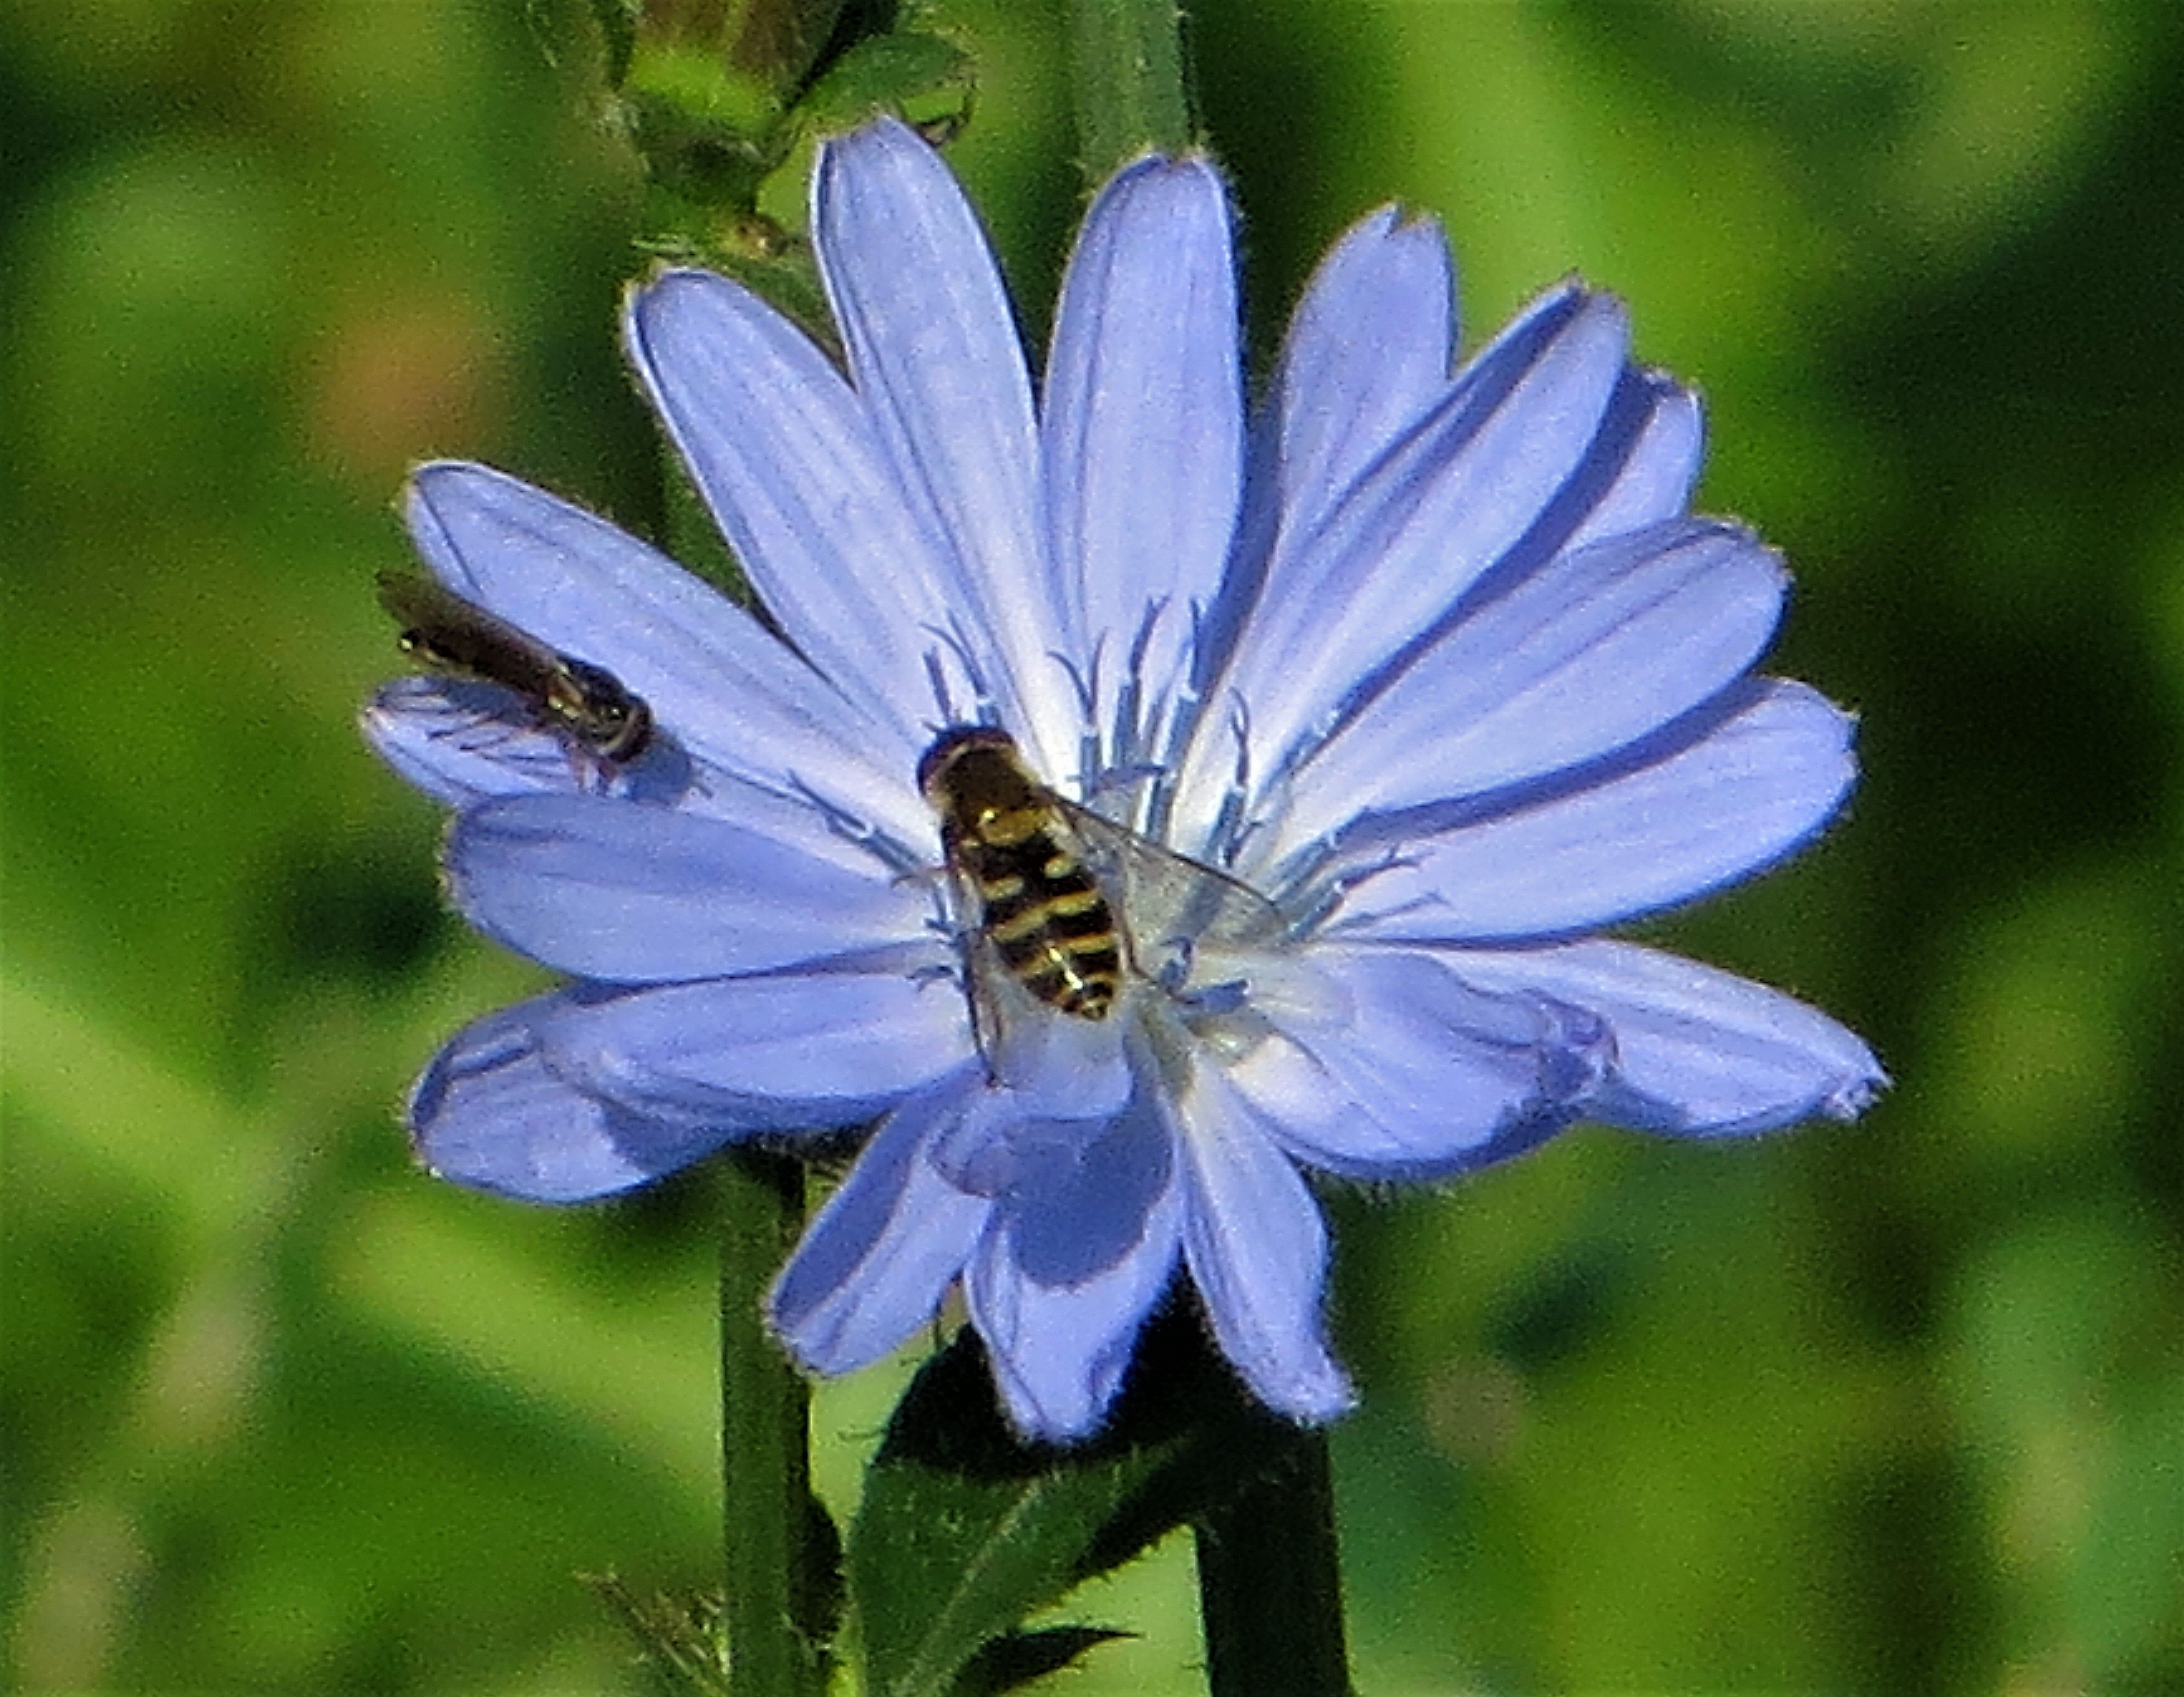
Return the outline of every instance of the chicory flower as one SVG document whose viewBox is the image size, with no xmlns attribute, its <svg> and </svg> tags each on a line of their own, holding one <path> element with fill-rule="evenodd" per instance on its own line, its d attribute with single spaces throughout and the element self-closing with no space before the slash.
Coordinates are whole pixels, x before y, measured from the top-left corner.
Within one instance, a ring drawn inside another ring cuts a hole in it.
<svg viewBox="0 0 2184 1697">
<path fill-rule="evenodd" d="M 1225 189 L 1203 159 L 1141 159 L 1097 196 L 1070 262 L 1043 377 L 1035 385 L 978 220 L 938 155 L 887 120 L 826 145 L 815 171 L 812 233 L 842 341 L 842 366 L 737 283 L 672 269 L 632 293 L 625 330 L 634 368 L 764 607 L 756 617 L 606 521 L 478 465 L 427 465 L 410 487 L 410 527 L 440 582 L 553 650 L 605 670 L 649 706 L 654 735 L 626 764 L 593 759 L 489 684 L 410 678 L 366 710 L 367 733 L 401 773 L 457 809 L 444 856 L 451 897 L 474 926 L 571 981 L 461 1032 L 429 1067 L 410 1105 L 421 1159 L 452 1181 L 535 1201 L 574 1202 L 638 1186 L 736 1139 L 870 1124 L 870 1137 L 770 1294 L 772 1321 L 798 1360 L 825 1374 L 869 1364 L 912 1337 L 960 1287 L 1012 1420 L 1028 1436 L 1068 1441 L 1100 1423 L 1150 1310 L 1184 1274 L 1229 1362 L 1266 1405 L 1304 1422 L 1333 1418 L 1353 1394 L 1323 1333 L 1327 1235 L 1306 1177 L 1441 1180 L 1524 1151 L 1582 1117 L 1684 1138 L 1732 1136 L 1858 1112 L 1884 1081 L 1867 1047 L 1829 1018 L 1767 988 L 1599 932 L 1755 874 L 1819 832 L 1852 785 L 1851 720 L 1808 687 L 1756 675 L 1786 587 L 1779 559 L 1745 528 L 1687 513 L 1702 448 L 1696 398 L 1632 360 L 1622 304 L 1565 282 L 1454 370 L 1451 273 L 1438 230 L 1380 212 L 1349 231 L 1312 278 L 1265 394 L 1246 396 Z M 996 728 L 1051 799 L 1044 821 L 1095 875 L 1124 964 L 1097 1014 L 1041 999 L 997 954 L 976 879 L 950 875 L 921 759 L 965 725 Z"/>
</svg>

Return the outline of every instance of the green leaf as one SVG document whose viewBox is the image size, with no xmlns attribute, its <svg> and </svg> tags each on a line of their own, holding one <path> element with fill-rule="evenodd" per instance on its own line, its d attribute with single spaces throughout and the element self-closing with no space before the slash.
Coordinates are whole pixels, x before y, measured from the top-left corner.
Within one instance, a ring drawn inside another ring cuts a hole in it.
<svg viewBox="0 0 2184 1697">
<path fill-rule="evenodd" d="M 790 91 L 812 74 L 842 18 L 845 0 L 746 0 L 731 51 L 733 61 L 782 92 Z"/>
<path fill-rule="evenodd" d="M 612 85 L 627 94 L 648 96 L 698 121 L 751 135 L 761 134 L 820 67 L 822 54 L 840 21 L 844 0 L 710 0 L 702 6 L 660 0 L 631 6 L 611 0 L 594 0 L 605 39 Z"/>
<path fill-rule="evenodd" d="M 1011 1433 L 996 1405 L 984 1353 L 967 1330 L 923 1369 L 899 1405 L 868 1475 L 848 1555 L 850 1594 L 860 1619 L 866 1690 L 889 1697 L 944 1697 L 983 1650 L 1082 1580 L 1121 1563 L 1285 1461 L 1297 1430 L 1252 1405 L 1207 1346 L 1195 1315 L 1173 1311 L 1149 1327 L 1113 1422 L 1093 1442 L 1072 1449 L 1028 1444 Z"/>
<path fill-rule="evenodd" d="M 863 39 L 833 60 L 797 103 L 794 118 L 805 133 L 827 133 L 850 128 L 882 110 L 899 110 L 916 121 L 955 125 L 967 116 L 975 82 L 975 63 L 965 50 L 939 36 L 916 31 L 898 31 Z M 936 97 L 944 97 L 939 112 L 926 109 Z"/>
<path fill-rule="evenodd" d="M 661 1689 L 666 1692 L 695 1694 L 695 1697 L 732 1697 L 722 1599 L 716 1594 L 676 1595 L 638 1593 L 611 1572 L 599 1575 L 578 1575 L 580 1581 L 621 1619 L 639 1645 Z"/>
<path fill-rule="evenodd" d="M 955 1683 L 951 1697 L 1000 1697 L 1064 1668 L 1100 1644 L 1133 1635 L 1116 1629 L 1081 1626 L 1065 1626 L 1009 1633 L 991 1641 L 973 1657 Z"/>
<path fill-rule="evenodd" d="M 1095 186 L 1123 162 L 1148 148 L 1173 153 L 1190 147 L 1199 138 L 1184 39 L 1182 9 L 1172 0 L 1068 0 L 1067 14 L 1077 119 L 1084 173 Z"/>
<path fill-rule="evenodd" d="M 638 17 L 636 0 L 591 0 L 591 12 L 600 36 L 605 58 L 604 77 L 609 88 L 619 88 L 627 79 L 636 47 Z"/>
</svg>

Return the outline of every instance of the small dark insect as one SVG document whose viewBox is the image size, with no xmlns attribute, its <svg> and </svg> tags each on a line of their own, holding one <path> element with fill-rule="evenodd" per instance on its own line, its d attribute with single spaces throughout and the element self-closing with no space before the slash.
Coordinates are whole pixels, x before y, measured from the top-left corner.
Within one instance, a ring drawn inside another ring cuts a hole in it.
<svg viewBox="0 0 2184 1697">
<path fill-rule="evenodd" d="M 386 571 L 377 579 L 381 601 L 400 626 L 403 650 L 433 670 L 496 684 L 522 698 L 543 726 L 567 735 L 582 752 L 608 765 L 627 764 L 643 754 L 653 741 L 654 724 L 649 706 L 604 668 L 555 650 L 421 575 Z"/>
<path fill-rule="evenodd" d="M 1114 910 L 1078 848 L 1077 810 L 1035 779 L 1006 732 L 971 726 L 945 731 L 921 759 L 916 781 L 939 816 L 944 848 L 964 897 L 978 909 L 977 942 L 990 950 L 1002 969 L 1029 994 L 1063 1012 L 1095 1021 L 1106 1017 L 1121 988 L 1124 959 Z"/>
</svg>

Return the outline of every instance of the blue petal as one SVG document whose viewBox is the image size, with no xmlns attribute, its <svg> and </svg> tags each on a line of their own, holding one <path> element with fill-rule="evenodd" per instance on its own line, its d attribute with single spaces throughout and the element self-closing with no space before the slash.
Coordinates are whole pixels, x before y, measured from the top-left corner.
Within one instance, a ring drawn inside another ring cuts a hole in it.
<svg viewBox="0 0 2184 1697">
<path fill-rule="evenodd" d="M 1205 160 L 1146 158 L 1112 179 L 1089 211 L 1065 277 L 1044 389 L 1041 429 L 1052 556 L 1083 610 L 1074 654 L 1089 673 L 1092 645 L 1103 644 L 1101 717 L 1108 715 L 1139 626 L 1154 607 L 1165 610 L 1140 665 L 1148 688 L 1158 693 L 1172 677 L 1190 632 L 1189 609 L 1211 600 L 1228 554 L 1240 490 L 1243 409 L 1236 293 L 1228 207 L 1220 179 Z"/>
<path fill-rule="evenodd" d="M 1538 991 L 1586 1008 L 1603 1018 L 1614 1032 L 1616 1065 L 1585 1107 L 1588 1116 L 1641 1130 L 1694 1137 L 1731 1136 L 1776 1129 L 1813 1116 L 1853 1119 L 1888 1082 L 1870 1049 L 1855 1034 L 1819 1012 L 1780 993 L 1680 957 L 1626 943 L 1589 941 L 1519 952 L 1465 951 L 1454 963 L 1468 979 L 1508 992 Z"/>
<path fill-rule="evenodd" d="M 816 844 L 718 819 L 582 794 L 515 797 L 460 815 L 446 842 L 445 865 L 452 899 L 474 926 L 514 950 L 571 975 L 617 982 L 674 981 L 751 972 L 806 963 L 916 939 L 930 912 L 929 897 L 910 884 L 844 864 Z"/>
<path fill-rule="evenodd" d="M 1246 705 L 1251 770 L 1278 774 L 1290 749 L 1312 737 L 1353 688 L 1424 632 L 1529 533 L 1562 488 L 1584 470 L 1625 375 L 1628 328 L 1618 302 L 1567 290 L 1549 297 L 1471 364 L 1446 400 L 1379 459 L 1308 537 L 1283 538 L 1223 683 Z M 1226 721 L 1210 715 L 1179 776 L 1175 841 L 1188 852 L 1202 842 L 1234 761 Z"/>
<path fill-rule="evenodd" d="M 928 1140 L 981 1085 L 975 1069 L 959 1069 L 896 1109 L 874 1133 L 848 1175 L 811 1224 L 768 1296 L 773 1324 L 801 1366 L 816 1373 L 840 1374 L 869 1364 L 893 1351 L 932 1320 L 983 1230 L 993 1204 L 956 1189 L 940 1177 L 926 1156 Z"/>
<path fill-rule="evenodd" d="M 566 740 L 545 728 L 521 722 L 521 706 L 505 690 L 462 680 L 410 676 L 379 688 L 359 716 L 360 729 L 372 747 L 404 779 L 434 798 L 455 807 L 471 806 L 499 796 L 571 790 L 581 787 L 582 770 Z"/>
<path fill-rule="evenodd" d="M 1038 484 L 1037 438 L 1029 376 L 1004 286 L 977 215 L 943 159 L 905 125 L 889 118 L 822 144 L 813 178 L 812 228 L 823 279 L 844 337 L 852 381 L 867 409 L 880 449 L 929 533 L 942 539 L 954 570 L 948 604 L 1001 700 L 1004 715 L 1027 738 L 1036 764 L 1055 771 L 1076 754 L 1074 698 L 1050 652 L 1067 643 L 1067 601 L 1045 554 Z"/>
<path fill-rule="evenodd" d="M 896 714 L 877 717 L 859 709 L 740 608 L 661 554 L 595 516 L 517 481 L 476 465 L 446 461 L 415 471 L 407 498 L 407 519 L 420 552 L 446 586 L 553 647 L 604 666 L 646 701 L 657 724 L 704 763 L 778 787 L 793 782 L 912 843 L 929 843 L 932 825 L 911 779 L 921 746 Z"/>
<path fill-rule="evenodd" d="M 1279 505 L 1284 526 L 1297 534 L 1310 533 L 1337 498 L 1447 389 L 1455 333 L 1453 275 L 1443 233 L 1431 219 L 1402 223 L 1394 209 L 1384 209 L 1362 221 L 1344 236 L 1317 268 L 1290 323 L 1270 402 L 1276 431 Z"/>
<path fill-rule="evenodd" d="M 1137 1082 L 1124 1040 L 1125 1020 L 1092 1021 L 1066 1015 L 1036 1004 L 1017 1008 L 1002 1021 L 998 1043 L 989 1036 L 984 1056 L 991 1087 L 978 1093 L 934 1139 L 931 1157 L 953 1183 L 973 1193 L 989 1196 L 1037 1188 L 1048 1174 L 1072 1166 L 1106 1121 L 1126 1108 Z"/>
<path fill-rule="evenodd" d="M 710 1119 L 743 1128 L 782 1132 L 848 1127 L 888 1110 L 936 1077 L 961 1068 L 973 1052 L 961 994 L 945 979 L 877 970 L 788 973 L 667 985 L 603 999 L 571 998 L 542 1028 L 541 1039 L 557 1072 L 590 1093 L 638 1113 Z"/>
<path fill-rule="evenodd" d="M 1325 1345 L 1321 1311 L 1327 1261 L 1327 1237 L 1317 1204 L 1291 1161 L 1271 1140 L 1252 1110 L 1214 1065 L 1200 1065 L 1176 1110 L 1189 1192 L 1183 1232 L 1186 1260 L 1223 1352 L 1262 1403 L 1278 1412 L 1306 1422 L 1331 1421 L 1351 1406 L 1355 1394 Z"/>
<path fill-rule="evenodd" d="M 1081 1118 L 1107 1116 L 1119 1110 L 1130 1096 L 1133 1081 L 1118 1021 L 1093 1021 L 1058 1014 L 1041 1005 L 1025 1010 L 1008 1022 L 989 1060 L 995 1084 L 1009 1091 L 1017 1113 L 1028 1117 Z"/>
<path fill-rule="evenodd" d="M 933 1139 L 931 1155 L 935 1166 L 960 1189 L 984 1197 L 1033 1197 L 1055 1187 L 1076 1185 L 1089 1150 L 1098 1145 L 1123 1101 L 1101 1102 L 1113 1084 L 1112 1072 L 1089 1079 L 1090 1089 L 1077 1102 L 1047 1099 L 1000 1086 L 988 1088 L 967 1103 L 963 1112 Z M 1126 1093 L 1133 1081 L 1128 1065 L 1116 1066 Z"/>
<path fill-rule="evenodd" d="M 1028 1277 L 1045 1285 L 1075 1285 L 1098 1276 L 1135 1252 L 1145 1238 L 1147 1219 L 1161 1207 L 1173 1188 L 1174 1154 L 1170 1132 L 1158 1106 L 1160 1084 L 1149 1081 L 1126 1111 L 1106 1119 L 1070 1122 L 1068 1137 L 1047 1144 L 1039 1160 L 1020 1167 L 1018 1185 L 1004 1197 L 1012 1260 Z"/>
<path fill-rule="evenodd" d="M 624 322 L 632 361 L 720 526 L 765 605 L 802 654 L 899 739 L 922 742 L 922 722 L 935 706 L 926 659 L 961 603 L 958 570 L 924 519 L 913 511 L 866 408 L 821 353 L 775 312 L 738 285 L 705 271 L 670 270 L 630 298 Z"/>
<path fill-rule="evenodd" d="M 1441 960 L 1419 951 L 1315 947 L 1301 987 L 1263 976 L 1253 983 L 1252 1003 L 1276 1031 L 1232 1069 L 1232 1080 L 1268 1128 L 1299 1160 L 1346 1177 L 1378 1181 L 1431 1178 L 1485 1165 L 1534 1145 L 1574 1117 L 1569 1104 L 1593 1085 L 1605 1064 L 1606 1030 L 1596 1019 L 1539 994 L 1499 994 L 1468 982 Z"/>
<path fill-rule="evenodd" d="M 1618 756 L 1583 782 L 1407 845 L 1398 860 L 1361 884 L 1341 923 L 1346 933 L 1384 941 L 1465 943 L 1543 938 L 1598 929 L 1709 893 L 1779 861 L 1818 832 L 1841 804 L 1854 780 L 1851 719 L 1814 691 L 1796 682 L 1753 679 L 1724 698 L 1719 718 L 1692 741 L 1665 738 Z"/>
<path fill-rule="evenodd" d="M 710 1153 L 731 1136 L 730 1128 L 700 1119 L 633 1116 L 598 1100 L 568 1084 L 546 1063 L 538 1032 L 565 1004 L 559 993 L 500 1010 L 465 1027 L 436 1058 L 413 1091 L 406 1113 L 418 1157 L 436 1176 L 470 1187 L 529 1201 L 569 1204 L 621 1192 L 657 1178 Z"/>
<path fill-rule="evenodd" d="M 1224 581 L 1201 618 L 1192 682 L 1201 691 L 1226 665 L 1273 565 L 1272 552 L 1286 541 L 1315 532 L 1339 498 L 1447 392 L 1454 337 L 1453 276 L 1446 243 L 1431 220 L 1403 225 L 1391 208 L 1368 217 L 1345 236 L 1317 269 L 1292 319 L 1272 387 L 1251 423 L 1245 492 L 1234 550 Z"/>
<path fill-rule="evenodd" d="M 609 761 L 544 721 L 538 707 L 499 685 L 452 676 L 415 676 L 396 679 L 376 692 L 359 718 L 366 741 L 400 776 L 431 797 L 460 809 L 500 797 L 543 793 L 584 792 L 660 805 L 689 804 L 704 811 L 714 792 L 672 733 L 657 728 L 636 759 Z"/>
<path fill-rule="evenodd" d="M 1368 810 L 1406 808 L 1488 792 L 1601 757 L 1649 733 L 1712 698 L 1756 660 L 1773 635 L 1788 581 L 1776 556 L 1746 531 L 1682 520 L 1563 554 L 1454 626 L 1302 767 L 1281 827 L 1279 848 L 1302 847 Z"/>
<path fill-rule="evenodd" d="M 1640 417 L 1631 431 L 1626 458 L 1612 465 L 1602 486 L 1585 492 L 1592 504 L 1562 545 L 1570 549 L 1680 516 L 1687 511 L 1702 465 L 1705 444 L 1704 414 L 1698 396 L 1658 373 L 1647 373 L 1626 385 Z"/>
<path fill-rule="evenodd" d="M 1150 1103 L 1142 1100 L 1086 1148 L 1073 1170 L 1034 1190 L 1010 1198 L 978 1247 L 965 1284 L 971 1318 L 986 1344 L 1005 1405 L 1018 1429 L 1034 1438 L 1067 1442 L 1086 1436 L 1100 1423 L 1120 1383 L 1143 1322 L 1167 1287 L 1177 1260 L 1181 1223 L 1169 1133 Z"/>
</svg>

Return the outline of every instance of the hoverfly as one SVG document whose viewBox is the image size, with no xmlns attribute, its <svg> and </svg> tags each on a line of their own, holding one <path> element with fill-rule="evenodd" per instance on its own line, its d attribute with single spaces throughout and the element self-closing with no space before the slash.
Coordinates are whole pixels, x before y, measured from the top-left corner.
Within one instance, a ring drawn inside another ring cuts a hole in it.
<svg viewBox="0 0 2184 1697">
<path fill-rule="evenodd" d="M 1285 932 L 1286 922 L 1273 904 L 1228 875 L 1182 857 L 1056 793 L 1035 778 L 1008 733 L 991 726 L 956 726 L 944 732 L 919 761 L 916 782 L 939 817 L 943 845 L 962 917 L 974 1015 L 990 1060 L 1004 1005 L 1014 991 L 1079 1020 L 1106 1019 L 1131 975 L 1176 988 L 1188 978 L 1194 949 L 1271 943 Z"/>
<path fill-rule="evenodd" d="M 1067 1014 L 1097 1021 L 1109 1013 L 1122 984 L 1123 952 L 1113 909 L 1094 875 L 1072 848 L 1070 821 L 1053 793 L 1037 782 L 1006 732 L 973 726 L 944 732 L 920 759 L 918 785 L 939 815 L 943 843 L 950 868 L 976 904 L 979 933 L 1006 969 L 1030 994 Z"/>
<path fill-rule="evenodd" d="M 495 684 L 521 698 L 543 727 L 565 735 L 581 753 L 610 766 L 626 765 L 644 754 L 653 741 L 654 722 L 648 704 L 604 668 L 556 650 L 421 575 L 391 571 L 379 575 L 380 600 L 400 626 L 401 648 L 432 670 Z"/>
</svg>

